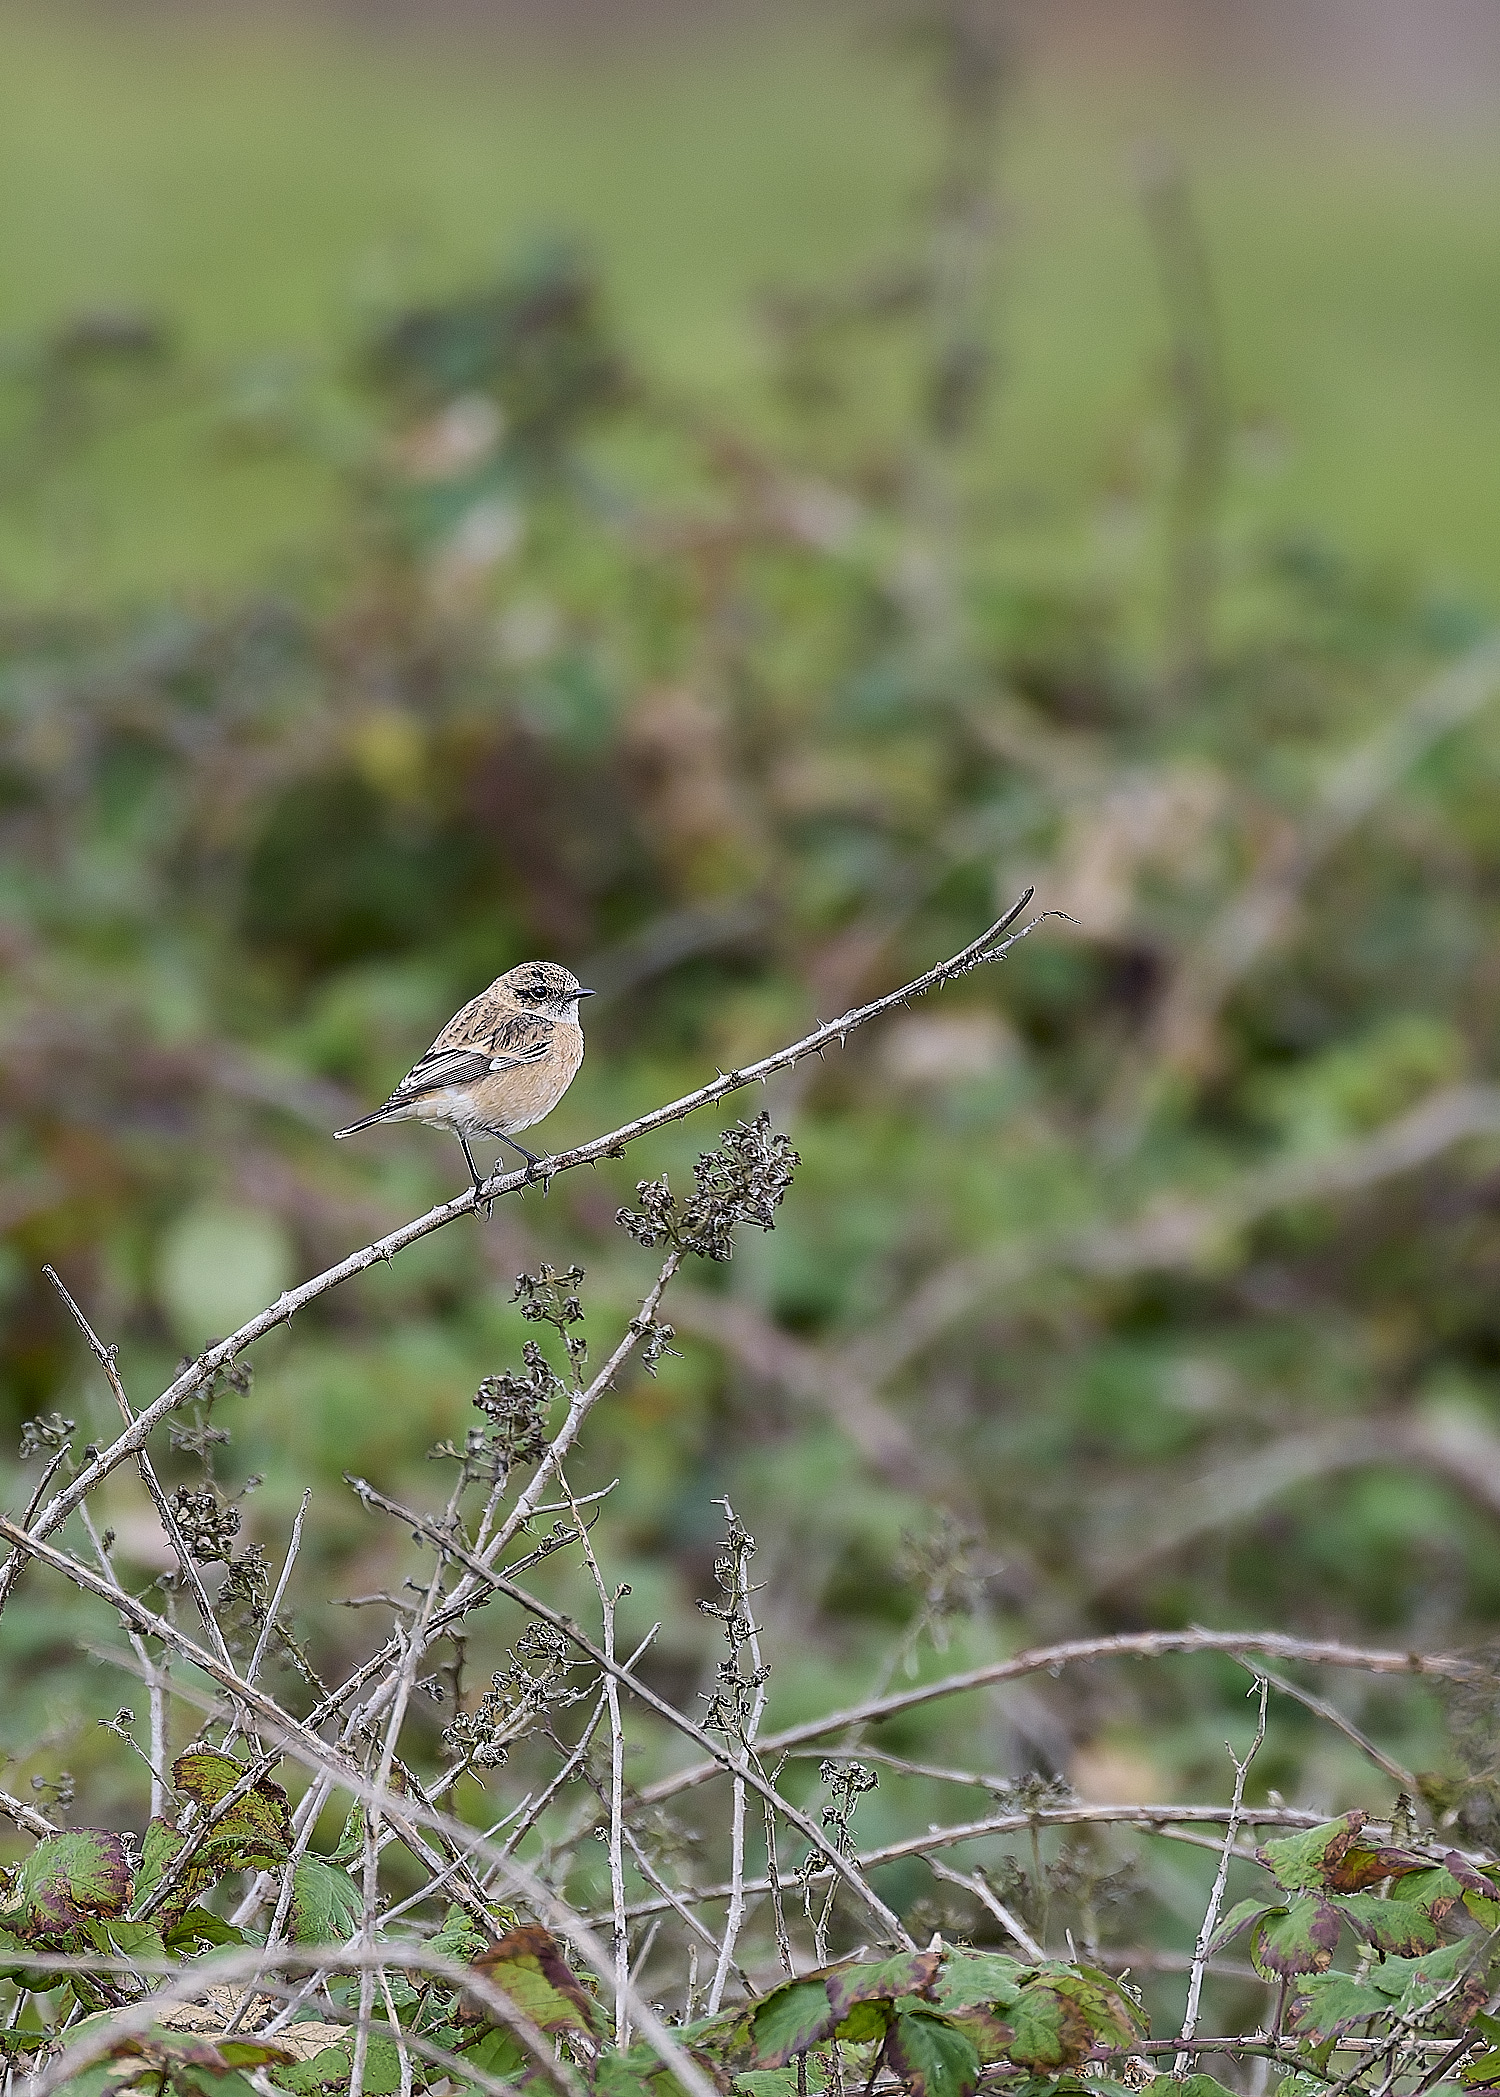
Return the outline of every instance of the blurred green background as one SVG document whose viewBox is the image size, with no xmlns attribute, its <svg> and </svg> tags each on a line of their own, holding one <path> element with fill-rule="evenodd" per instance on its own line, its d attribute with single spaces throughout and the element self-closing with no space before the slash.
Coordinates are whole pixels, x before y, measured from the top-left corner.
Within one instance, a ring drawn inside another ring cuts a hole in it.
<svg viewBox="0 0 1500 2097">
<path fill-rule="evenodd" d="M 0 1380 L 12 1425 L 59 1412 L 103 1440 L 108 1402 L 39 1267 L 54 1261 L 147 1401 L 191 1350 L 318 1266 L 463 1184 L 457 1145 L 407 1129 L 333 1149 L 328 1131 L 381 1098 L 453 1008 L 514 960 L 545 952 L 598 984 L 586 1068 L 545 1137 L 576 1141 L 759 1052 L 962 945 L 1026 884 L 1076 918 L 765 1096 L 805 1160 L 775 1233 L 682 1285 L 676 1358 L 602 1407 L 576 1484 L 608 1485 L 600 1550 L 633 1590 L 621 1637 L 662 1619 L 658 1680 L 690 1701 L 714 1654 L 701 1617 L 725 1492 L 758 1539 L 776 1717 L 862 1690 L 910 1633 L 914 1668 L 958 1667 L 1040 1637 L 1207 1621 L 1431 1648 L 1487 1639 L 1500 1595 L 1500 1091 L 1500 658 L 1486 648 L 1500 573 L 1499 46 L 1463 6 L 1268 9 L 1257 35 L 1217 8 L 952 5 L 595 14 L 0 8 L 0 1095 L 5 1102 Z M 653 1271 L 611 1221 L 643 1172 L 687 1175 L 712 1118 L 433 1238 L 256 1349 L 254 1392 L 221 1400 L 218 1480 L 274 1563 L 305 1483 L 316 1497 L 297 1587 L 299 1634 L 325 1675 L 366 1650 L 377 1613 L 322 1606 L 400 1580 L 404 1539 L 374 1526 L 339 1480 L 346 1466 L 428 1505 L 446 1489 L 426 1451 L 467 1428 L 475 1385 L 519 1354 L 513 1276 L 543 1258 L 583 1262 L 597 1359 Z M 943 1709 L 886 1742 L 1017 1774 L 1041 1766 L 1101 1798 L 1219 1795 L 1243 1680 L 1231 1666 L 1176 1663 Z M 119 1692 L 80 1652 L 97 1619 L 33 1573 L 5 1618 L 7 1784 L 89 1771 L 97 1817 L 132 1816 L 132 1779 L 92 1722 Z M 1346 1708 L 1485 1815 L 1495 1758 L 1484 1729 L 1457 1755 L 1430 1700 L 1342 1681 Z M 1317 1807 L 1389 1801 L 1386 1782 L 1289 1705 L 1258 1779 Z M 147 1504 L 121 1472 L 101 1508 L 141 1584 L 161 1570 Z M 860 1811 L 871 1840 L 917 1809 L 894 1781 Z M 1154 1891 L 1189 1943 L 1192 1898 Z"/>
</svg>

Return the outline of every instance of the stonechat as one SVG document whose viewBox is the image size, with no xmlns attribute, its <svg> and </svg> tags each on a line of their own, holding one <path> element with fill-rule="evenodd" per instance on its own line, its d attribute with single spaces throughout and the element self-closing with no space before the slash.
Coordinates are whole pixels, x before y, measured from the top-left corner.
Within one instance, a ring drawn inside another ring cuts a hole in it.
<svg viewBox="0 0 1500 2097">
<path fill-rule="evenodd" d="M 470 1137 L 496 1137 L 535 1166 L 542 1161 L 513 1138 L 552 1112 L 579 1070 L 585 1050 L 578 1001 L 593 994 L 561 965 L 533 960 L 512 968 L 459 1010 L 381 1108 L 334 1134 L 337 1141 L 376 1124 L 410 1119 L 449 1129 L 458 1136 L 476 1188 L 484 1183 L 470 1152 Z"/>
</svg>

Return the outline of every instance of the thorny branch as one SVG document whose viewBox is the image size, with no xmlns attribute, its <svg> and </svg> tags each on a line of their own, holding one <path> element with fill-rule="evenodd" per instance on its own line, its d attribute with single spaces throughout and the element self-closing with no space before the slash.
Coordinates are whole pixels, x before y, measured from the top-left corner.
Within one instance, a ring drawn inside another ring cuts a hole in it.
<svg viewBox="0 0 1500 2097">
<path fill-rule="evenodd" d="M 123 1432 L 44 1507 L 28 1528 L 31 1535 L 46 1538 L 109 1473 L 143 1449 L 158 1423 L 189 1400 L 248 1347 L 337 1286 L 491 1201 L 524 1188 L 538 1176 L 529 1165 L 525 1170 L 495 1176 L 355 1252 L 317 1276 L 288 1291 L 228 1337 L 202 1352 Z M 1009 932 L 1035 894 L 1028 888 L 1014 906 L 964 949 L 894 991 L 819 1026 L 798 1041 L 744 1068 L 719 1074 L 713 1081 L 608 1133 L 544 1161 L 546 1179 L 588 1163 L 620 1156 L 629 1144 L 735 1092 L 823 1052 L 875 1018 L 1004 955 L 1049 913 L 1031 920 L 1018 931 Z M 26 1559 L 25 1547 L 16 1548 L 0 1570 L 0 1609 L 4 1606 Z"/>
</svg>

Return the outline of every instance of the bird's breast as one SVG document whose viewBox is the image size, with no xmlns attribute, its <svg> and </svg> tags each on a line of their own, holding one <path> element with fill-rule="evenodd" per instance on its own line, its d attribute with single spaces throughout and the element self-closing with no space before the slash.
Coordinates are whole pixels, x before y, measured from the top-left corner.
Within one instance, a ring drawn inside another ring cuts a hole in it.
<svg viewBox="0 0 1500 2097">
<path fill-rule="evenodd" d="M 553 1109 L 571 1083 L 583 1060 L 584 1046 L 582 1031 L 576 1024 L 558 1023 L 554 1029 L 553 1043 L 548 1055 L 537 1062 L 503 1070 L 477 1081 L 472 1089 L 476 1106 L 485 1125 L 505 1133 L 518 1133 L 540 1120 Z"/>
</svg>

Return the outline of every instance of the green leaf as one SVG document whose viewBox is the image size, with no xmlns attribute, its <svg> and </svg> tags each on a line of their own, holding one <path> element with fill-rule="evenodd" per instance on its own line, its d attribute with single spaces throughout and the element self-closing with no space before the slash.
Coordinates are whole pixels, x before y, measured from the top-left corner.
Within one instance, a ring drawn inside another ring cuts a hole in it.
<svg viewBox="0 0 1500 2097">
<path fill-rule="evenodd" d="M 352 2071 L 352 2038 L 324 2048 L 307 2060 L 273 2068 L 269 2073 L 280 2088 L 308 2097 L 321 2089 L 347 2087 Z M 392 2097 L 400 2088 L 400 2057 L 394 2040 L 372 2031 L 367 2044 L 365 2086 L 369 2097 Z"/>
<path fill-rule="evenodd" d="M 46 1992 L 67 1984 L 67 1975 L 32 1969 L 26 1962 L 34 1948 L 10 1930 L 0 1928 L 0 1981 L 9 1980 L 38 1993 Z"/>
<path fill-rule="evenodd" d="M 132 1881 L 122 1836 L 103 1829 L 66 1830 L 42 1840 L 16 1868 L 10 1886 L 11 1905 L 3 1919 L 8 1928 L 32 1943 L 61 1936 L 79 1927 L 87 1917 L 119 1916 L 130 1902 Z"/>
<path fill-rule="evenodd" d="M 1275 1911 L 1256 1924 L 1251 1934 L 1250 1955 L 1256 1970 L 1265 1978 L 1284 1978 L 1324 1971 L 1329 1966 L 1342 1924 L 1337 1910 L 1319 1896 L 1310 1896 L 1297 1900 L 1284 1910 Z"/>
<path fill-rule="evenodd" d="M 248 1843 L 274 1846 L 278 1856 L 284 1856 L 293 1838 L 288 1798 L 283 1788 L 263 1776 L 235 1803 L 214 1830 L 217 1838 L 238 1834 Z M 200 1748 L 187 1751 L 174 1762 L 172 1774 L 174 1786 L 210 1814 L 247 1775 L 246 1767 L 221 1751 Z"/>
<path fill-rule="evenodd" d="M 1248 1924 L 1267 1916 L 1286 1912 L 1284 1904 L 1265 1902 L 1252 1897 L 1239 1902 L 1221 1920 L 1208 1946 L 1210 1954 L 1216 1953 L 1229 1943 L 1236 1934 Z"/>
<path fill-rule="evenodd" d="M 1500 2049 L 1491 2048 L 1480 2054 L 1470 2057 L 1460 2069 L 1460 2079 L 1466 2086 L 1488 2088 L 1500 2082 Z"/>
<path fill-rule="evenodd" d="M 973 2044 L 983 2063 L 989 2064 L 1009 2057 L 1015 2034 L 1013 2026 L 1004 2020 L 995 2009 L 982 2005 L 974 2005 L 959 2011 L 945 2010 L 947 2021 Z"/>
<path fill-rule="evenodd" d="M 166 1946 L 173 1951 L 193 1951 L 201 1942 L 211 1945 L 242 1944 L 250 1941 L 244 1932 L 204 1907 L 196 1905 L 179 1914 L 165 1934 Z"/>
<path fill-rule="evenodd" d="M 1309 1977 L 1299 1988 L 1300 2001 L 1293 2027 L 1298 2033 L 1328 2037 L 1335 2037 L 1360 2021 L 1390 2012 L 1390 2000 L 1381 1992 L 1347 1974 L 1332 1972 Z"/>
<path fill-rule="evenodd" d="M 623 2054 L 612 2052 L 602 2055 L 593 2067 L 594 2097 L 685 2097 L 680 2084 L 649 2046 L 636 2045 Z M 690 2048 L 694 2057 L 721 2089 L 727 2093 L 730 2085 L 722 2070 Z M 791 2088 L 795 2090 L 796 2072 L 782 2070 L 779 2074 L 791 2073 Z M 754 2078 L 763 2084 L 773 2081 L 771 2074 Z"/>
<path fill-rule="evenodd" d="M 1177 2088 L 1180 2097 L 1236 2097 L 1226 2086 L 1213 2077 L 1202 2072 L 1187 2076 Z"/>
<path fill-rule="evenodd" d="M 1405 1956 L 1416 1956 L 1437 1946 L 1440 1940 L 1436 1926 L 1421 1908 L 1410 1902 L 1383 1901 L 1370 1893 L 1339 1896 L 1333 1904 L 1361 1937 L 1381 1952 Z"/>
<path fill-rule="evenodd" d="M 341 1943 L 351 1937 L 360 1925 L 363 1912 L 363 1895 L 347 1872 L 311 1852 L 299 1859 L 294 1871 L 292 1896 L 287 1916 L 291 1940 L 300 1943 Z"/>
<path fill-rule="evenodd" d="M 483 1951 L 499 1942 L 499 1935 L 487 1937 L 480 1931 L 465 1910 L 455 1904 L 448 1907 L 443 1926 L 427 1943 L 427 1949 L 437 1955 L 462 1964 L 472 1963 Z"/>
<path fill-rule="evenodd" d="M 483 2072 L 503 2076 L 519 2073 L 529 2065 L 529 2059 L 513 2036 L 503 2028 L 493 2028 L 482 2032 L 478 2038 L 457 2048 L 464 2060 Z"/>
<path fill-rule="evenodd" d="M 815 1978 L 788 1982 L 770 1992 L 756 2005 L 748 2027 L 756 2064 L 766 2068 L 780 2067 L 830 2035 L 838 2020 L 829 2000 L 826 1982 Z"/>
<path fill-rule="evenodd" d="M 914 2097 L 972 2097 L 978 2081 L 979 2057 L 971 2042 L 944 2018 L 898 2006 L 885 2044 L 884 2061 Z"/>
<path fill-rule="evenodd" d="M 889 2027 L 893 2006 L 890 2001 L 877 2000 L 856 2003 L 835 2028 L 834 2037 L 856 2044 L 864 2044 L 883 2039 Z"/>
<path fill-rule="evenodd" d="M 337 1844 L 329 1860 L 335 1864 L 348 1865 L 361 1859 L 363 1853 L 366 1825 L 363 1801 L 356 1801 L 346 1818 Z"/>
<path fill-rule="evenodd" d="M 162 1936 L 154 1924 L 114 1918 L 86 1922 L 81 1933 L 86 1942 L 107 1955 L 139 1960 L 165 1960 L 166 1949 Z M 159 1985 L 159 1981 L 153 1978 L 152 1986 Z"/>
<path fill-rule="evenodd" d="M 1019 1995 L 1026 1969 L 1013 1959 L 999 1954 L 950 1949 L 945 1951 L 936 1991 L 937 2000 L 944 2009 L 952 2011 L 975 2005 L 1007 2009 Z"/>
<path fill-rule="evenodd" d="M 555 1938 L 544 1927 L 532 1926 L 509 1932 L 471 1962 L 490 1977 L 540 2029 L 551 2034 L 572 2031 L 593 2039 L 606 2037 L 610 2023 L 597 1999 L 586 1990 L 568 1965 Z"/>
<path fill-rule="evenodd" d="M 736 2072 L 732 2080 L 732 2089 L 740 2097 L 798 2097 L 798 2071 L 794 2066 L 774 2070 L 744 2070 Z M 805 2063 L 804 2076 L 808 2092 L 820 2092 L 827 2087 L 827 2073 L 820 2058 L 812 2055 Z"/>
<path fill-rule="evenodd" d="M 1056 2069 L 1073 2065 L 1085 2058 L 1094 2044 L 1093 2030 L 1081 2007 L 1053 1984 L 1039 1981 L 1022 1988 L 1007 2014 L 1014 2033 L 1008 2056 L 1019 2065 L 1042 2069 Z"/>
<path fill-rule="evenodd" d="M 841 1966 L 807 1978 L 823 1978 L 829 2003 L 836 2016 L 842 2017 L 854 2004 L 910 1996 L 932 1997 L 943 1955 L 937 1950 L 910 1953 L 882 1961 Z"/>
<path fill-rule="evenodd" d="M 1433 1867 L 1395 1878 L 1390 1889 L 1390 1902 L 1418 1907 L 1434 1921 L 1441 1922 L 1460 1898 L 1463 1890 L 1457 1879 L 1445 1867 Z"/>
<path fill-rule="evenodd" d="M 1360 1840 L 1368 1815 L 1358 1810 L 1307 1831 L 1268 1842 L 1257 1853 L 1284 1890 L 1353 1893 L 1377 1884 L 1387 1877 L 1427 1868 L 1427 1861 L 1414 1852 L 1393 1847 L 1372 1845 Z"/>
</svg>

